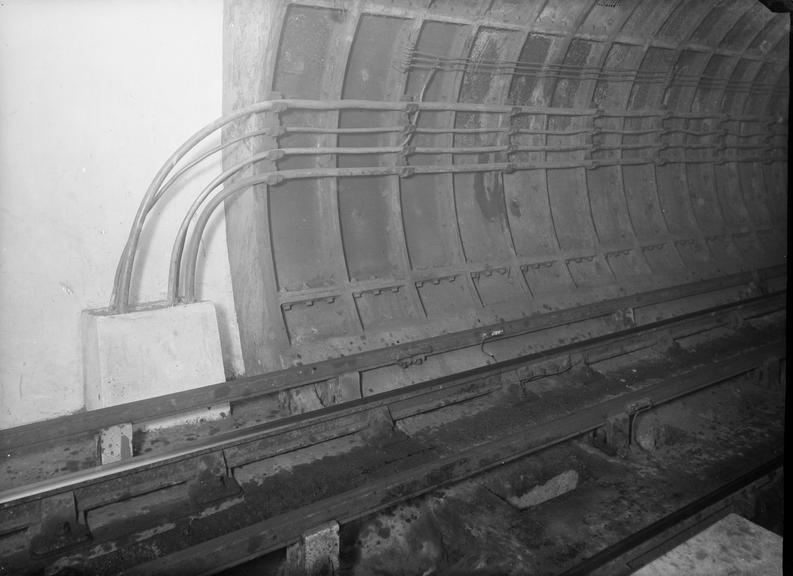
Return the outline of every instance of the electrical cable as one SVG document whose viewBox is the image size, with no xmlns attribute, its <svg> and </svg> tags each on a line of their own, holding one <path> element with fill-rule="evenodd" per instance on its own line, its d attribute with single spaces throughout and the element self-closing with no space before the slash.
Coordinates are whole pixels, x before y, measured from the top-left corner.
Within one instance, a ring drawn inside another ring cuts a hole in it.
<svg viewBox="0 0 793 576">
<path fill-rule="evenodd" d="M 614 117 L 660 117 L 664 119 L 693 119 L 774 123 L 771 128 L 778 122 L 777 118 L 752 116 L 714 117 L 710 114 L 694 113 L 670 113 L 666 111 L 636 112 L 518 106 L 504 106 L 461 103 L 425 102 L 405 103 L 347 100 L 339 101 L 273 100 L 258 103 L 220 118 L 198 131 L 173 153 L 159 170 L 140 204 L 116 270 L 110 306 L 112 312 L 125 312 L 130 304 L 130 287 L 135 255 L 143 225 L 150 210 L 184 174 L 203 160 L 229 146 L 250 138 L 267 135 L 271 130 L 259 130 L 238 136 L 201 154 L 172 174 L 173 169 L 195 146 L 217 130 L 251 115 L 272 110 L 281 111 L 288 109 L 327 111 L 354 109 L 386 111 L 427 110 L 439 111 L 511 114 L 547 114 L 567 116 Z M 417 148 L 408 150 L 410 154 L 475 154 L 484 151 L 504 151 L 513 152 L 586 150 L 587 145 L 551 148 L 539 146 L 512 146 L 507 150 L 504 146 L 460 148 Z M 398 153 L 396 148 L 311 148 L 279 149 L 285 154 L 361 154 Z M 369 127 L 361 129 L 315 129 L 307 127 L 287 127 L 279 129 L 285 134 L 292 130 L 296 133 L 354 133 L 396 132 L 396 127 Z M 443 129 L 417 128 L 415 132 L 434 133 L 504 133 L 504 128 Z M 532 131 L 518 128 L 514 133 L 525 134 L 553 133 L 557 135 L 585 134 L 586 130 L 566 131 Z M 618 132 L 624 135 L 653 132 L 634 130 Z M 429 75 L 421 91 L 422 98 L 433 75 Z M 740 137 L 762 135 L 756 132 L 746 134 L 730 133 Z M 595 128 L 597 133 L 619 133 L 614 131 Z M 692 136 L 705 136 L 694 131 L 681 131 Z M 731 148 L 751 148 L 760 146 L 748 145 L 736 145 Z M 595 146 L 598 150 L 614 149 L 610 147 Z M 652 147 L 651 145 L 631 144 L 636 147 Z M 664 129 L 668 133 L 682 130 Z M 628 163 L 644 163 L 632 160 Z"/>
</svg>

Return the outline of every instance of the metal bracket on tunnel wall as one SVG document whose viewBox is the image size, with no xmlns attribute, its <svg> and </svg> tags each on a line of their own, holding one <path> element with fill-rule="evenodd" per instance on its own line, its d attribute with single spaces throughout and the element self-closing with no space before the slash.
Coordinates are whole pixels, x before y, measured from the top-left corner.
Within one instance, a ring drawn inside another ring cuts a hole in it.
<svg viewBox="0 0 793 576">
<path fill-rule="evenodd" d="M 90 539 L 90 533 L 87 526 L 80 521 L 75 498 L 73 491 L 47 497 L 41 501 L 41 532 L 31 540 L 30 549 L 31 554 L 35 556 L 44 556 L 79 544 Z"/>
<path fill-rule="evenodd" d="M 433 353 L 433 348 L 429 345 L 425 345 L 423 346 L 411 347 L 405 350 L 393 353 L 391 358 L 395 364 L 404 369 L 414 365 L 421 365 L 426 360 L 427 356 Z"/>
</svg>

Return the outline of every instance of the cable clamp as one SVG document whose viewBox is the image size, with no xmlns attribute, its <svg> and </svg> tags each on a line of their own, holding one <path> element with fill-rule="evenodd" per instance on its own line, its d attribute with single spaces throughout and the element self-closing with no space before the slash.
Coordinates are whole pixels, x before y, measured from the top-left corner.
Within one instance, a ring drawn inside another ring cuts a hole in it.
<svg viewBox="0 0 793 576">
<path fill-rule="evenodd" d="M 409 117 L 419 111 L 419 104 L 415 102 L 407 102 L 403 110 L 403 114 Z"/>
<path fill-rule="evenodd" d="M 396 165 L 400 167 L 408 165 L 408 157 L 415 153 L 415 147 L 411 146 L 403 145 L 401 150 L 398 154 L 396 161 Z"/>
<path fill-rule="evenodd" d="M 660 123 L 665 132 L 669 132 L 673 130 L 667 126 L 667 122 L 672 121 L 670 120 L 676 119 L 675 115 L 670 110 L 666 110 L 660 117 Z"/>
<path fill-rule="evenodd" d="M 287 132 L 286 128 L 280 125 L 274 127 L 266 129 L 266 136 L 275 139 L 284 136 Z"/>
</svg>

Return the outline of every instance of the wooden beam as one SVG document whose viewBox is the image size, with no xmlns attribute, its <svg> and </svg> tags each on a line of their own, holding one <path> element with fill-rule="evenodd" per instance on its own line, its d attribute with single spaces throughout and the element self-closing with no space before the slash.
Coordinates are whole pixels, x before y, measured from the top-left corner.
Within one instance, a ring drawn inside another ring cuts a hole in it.
<svg viewBox="0 0 793 576">
<path fill-rule="evenodd" d="M 393 346 L 307 365 L 294 367 L 262 375 L 244 378 L 231 383 L 222 383 L 111 407 L 69 415 L 0 431 L 0 453 L 12 456 L 16 450 L 39 443 L 61 439 L 78 434 L 91 432 L 124 422 L 139 422 L 168 416 L 224 401 L 231 402 L 249 399 L 328 379 L 343 373 L 392 365 L 419 352 L 436 354 L 481 344 L 481 332 L 496 328 L 504 331 L 502 338 L 534 333 L 559 326 L 608 315 L 621 310 L 661 304 L 666 302 L 752 284 L 758 279 L 753 273 L 743 273 L 701 282 L 660 289 L 636 295 L 488 326 L 484 326 L 461 332 Z M 773 278 L 785 275 L 787 269 L 783 266 L 761 270 L 760 279 Z M 748 305 L 761 299 L 746 299 L 734 306 Z M 772 296 L 784 299 L 783 292 Z"/>
</svg>

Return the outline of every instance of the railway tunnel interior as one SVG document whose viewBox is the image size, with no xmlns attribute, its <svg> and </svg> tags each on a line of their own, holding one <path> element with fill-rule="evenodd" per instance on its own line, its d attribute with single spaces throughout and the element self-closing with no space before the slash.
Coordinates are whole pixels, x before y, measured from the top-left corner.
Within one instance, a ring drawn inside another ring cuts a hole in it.
<svg viewBox="0 0 793 576">
<path fill-rule="evenodd" d="M 222 115 L 170 150 L 145 192 L 119 246 L 117 267 L 107 270 L 109 306 L 97 310 L 83 302 L 80 407 L 55 417 L 13 416 L 0 421 L 0 573 L 49 573 L 311 573 L 311 549 L 318 546 L 331 569 L 351 574 L 506 573 L 630 573 L 732 510 L 780 534 L 783 495 L 790 3 L 712 0 L 226 0 L 222 4 Z M 157 265 L 162 290 L 146 293 L 144 277 Z M 222 266 L 206 254 L 208 242 L 216 247 L 222 222 Z M 214 302 L 213 280 L 224 275 L 224 305 Z M 165 222 L 162 207 L 175 204 L 179 217 Z"/>
<path fill-rule="evenodd" d="M 330 168 L 394 168 L 398 174 L 291 180 L 227 201 L 228 243 L 245 365 L 249 373 L 449 333 L 660 288 L 783 264 L 786 250 L 788 19 L 758 3 L 592 2 L 326 3 L 292 3 L 261 15 L 268 43 L 242 35 L 229 40 L 235 55 L 227 103 L 232 109 L 267 97 L 403 102 L 401 110 L 287 110 L 279 114 L 276 144 L 287 154 L 271 166 L 284 171 Z M 405 372 L 366 375 L 368 392 L 401 384 Z M 485 355 L 465 354 L 427 372 L 436 375 L 489 359 Z M 342 150 L 336 156 L 300 153 L 335 146 Z M 230 18 L 250 22 L 243 6 L 230 9 Z M 229 166 L 250 151 L 229 150 Z M 269 239 L 255 235 L 268 222 Z"/>
</svg>

